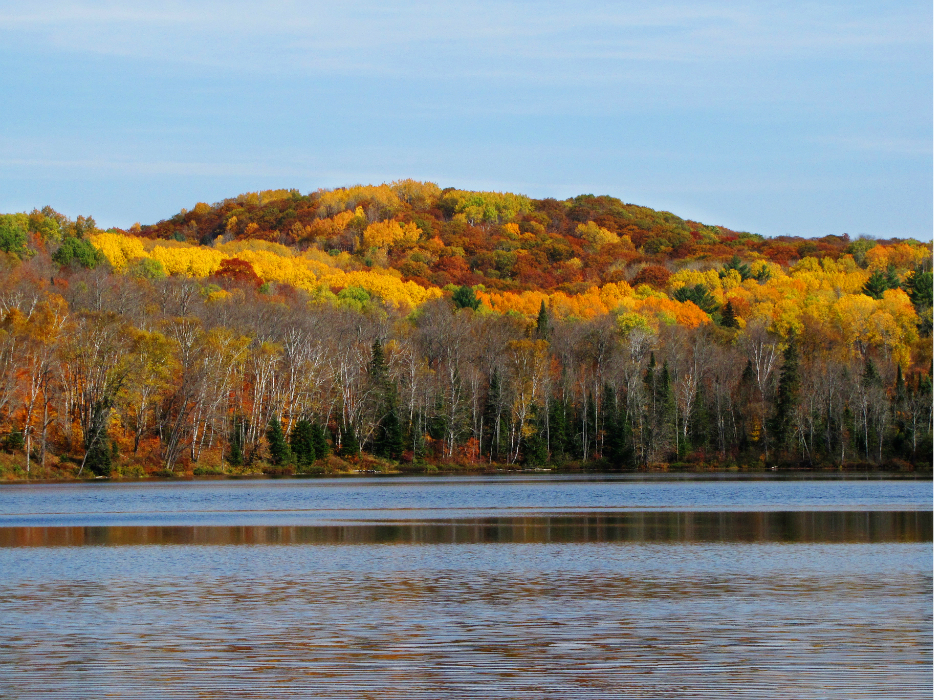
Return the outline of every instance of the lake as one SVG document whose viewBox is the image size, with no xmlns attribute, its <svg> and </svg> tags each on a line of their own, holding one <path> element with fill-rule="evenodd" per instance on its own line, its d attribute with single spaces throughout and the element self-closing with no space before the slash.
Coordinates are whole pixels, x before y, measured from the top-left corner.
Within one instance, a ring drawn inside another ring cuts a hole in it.
<svg viewBox="0 0 934 700">
<path fill-rule="evenodd" d="M 930 698 L 932 691 L 932 485 L 930 480 L 741 478 L 568 477 L 539 475 L 501 477 L 395 478 L 16 485 L 0 487 L 0 697 L 247 698 L 711 698 L 729 695 L 776 698 Z"/>
</svg>

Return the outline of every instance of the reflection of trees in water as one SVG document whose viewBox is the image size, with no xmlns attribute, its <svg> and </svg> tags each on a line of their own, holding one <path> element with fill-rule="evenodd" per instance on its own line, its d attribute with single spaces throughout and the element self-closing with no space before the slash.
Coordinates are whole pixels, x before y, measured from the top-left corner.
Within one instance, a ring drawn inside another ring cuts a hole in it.
<svg viewBox="0 0 934 700">
<path fill-rule="evenodd" d="M 932 538 L 932 513 L 927 511 L 827 512 L 788 511 L 780 512 L 642 512 L 485 517 L 439 521 L 433 520 L 293 526 L 201 526 L 12 527 L 0 529 L 0 547 L 123 545 L 230 545 L 349 544 L 597 543 L 782 542 L 930 542 Z"/>
</svg>

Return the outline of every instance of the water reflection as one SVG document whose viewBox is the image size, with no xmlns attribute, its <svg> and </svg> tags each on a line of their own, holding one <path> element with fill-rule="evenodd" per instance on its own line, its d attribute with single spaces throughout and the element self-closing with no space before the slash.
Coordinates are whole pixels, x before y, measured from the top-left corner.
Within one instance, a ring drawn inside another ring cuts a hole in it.
<svg viewBox="0 0 934 700">
<path fill-rule="evenodd" d="M 635 543 L 242 546 L 34 547 L 0 549 L 0 697 L 85 698 L 351 698 L 540 700 L 544 698 L 718 698 L 738 696 L 784 699 L 931 698 L 931 580 L 929 543 Z"/>
<path fill-rule="evenodd" d="M 471 518 L 442 521 L 352 522 L 306 526 L 125 526 L 56 527 L 0 527 L 0 547 L 115 545 L 208 545 L 311 544 L 346 545 L 353 544 L 542 543 L 786 542 L 793 543 L 820 542 L 932 542 L 932 513 L 928 511 L 890 512 L 848 512 L 844 511 L 810 512 L 628 512 L 608 514 L 574 514 Z"/>
</svg>

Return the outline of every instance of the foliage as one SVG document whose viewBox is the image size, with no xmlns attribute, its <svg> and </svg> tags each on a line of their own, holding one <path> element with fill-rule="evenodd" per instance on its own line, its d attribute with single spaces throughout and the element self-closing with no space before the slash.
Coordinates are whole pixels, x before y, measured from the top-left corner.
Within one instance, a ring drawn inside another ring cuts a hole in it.
<svg viewBox="0 0 934 700">
<path fill-rule="evenodd" d="M 72 221 L 51 209 L 3 216 L 0 334 L 0 434 L 23 439 L 9 459 L 74 462 L 73 474 L 121 472 L 125 468 L 204 470 L 225 458 L 232 467 L 249 469 L 268 454 L 280 474 L 294 460 L 304 471 L 334 448 L 347 458 L 365 452 L 399 462 L 481 464 L 599 463 L 617 468 L 644 468 L 671 460 L 840 467 L 857 461 L 927 468 L 931 436 L 931 247 L 915 241 L 769 238 L 685 220 L 605 196 L 583 195 L 562 201 L 438 188 L 434 183 L 398 182 L 300 194 L 292 190 L 247 193 L 212 205 L 201 203 L 157 224 L 100 232 L 91 216 Z"/>
<path fill-rule="evenodd" d="M 269 450 L 270 460 L 275 466 L 281 466 L 289 464 L 293 461 L 294 457 L 288 443 L 286 441 L 281 422 L 277 419 L 270 420 L 270 422 L 266 432 L 266 436 Z"/>
<path fill-rule="evenodd" d="M 682 302 L 692 302 L 706 313 L 711 314 L 717 309 L 718 304 L 705 285 L 700 284 L 690 287 L 683 287 L 675 291 L 673 295 L 676 300 Z"/>
<path fill-rule="evenodd" d="M 300 418 L 294 425 L 289 435 L 289 446 L 297 464 L 301 467 L 309 466 L 314 463 L 317 457 L 315 446 L 315 432 L 310 421 L 304 418 Z"/>
<path fill-rule="evenodd" d="M 362 236 L 361 247 L 365 249 L 373 247 L 380 248 L 386 248 L 398 246 L 412 246 L 417 242 L 422 231 L 413 223 L 404 224 L 394 220 L 388 220 L 373 223 L 367 226 Z"/>
<path fill-rule="evenodd" d="M 77 238 L 73 236 L 66 236 L 58 250 L 52 255 L 52 259 L 60 265 L 65 266 L 75 265 L 90 269 L 94 269 L 106 260 L 104 253 L 94 246 L 90 240 L 83 238 Z"/>
<path fill-rule="evenodd" d="M 27 248 L 28 218 L 25 214 L 1 214 L 0 219 L 0 250 L 20 258 L 28 257 L 29 253 Z"/>
<path fill-rule="evenodd" d="M 460 286 L 452 293 L 452 299 L 455 305 L 459 308 L 469 308 L 473 310 L 478 310 L 481 301 L 476 296 L 474 290 L 468 286 Z"/>
</svg>

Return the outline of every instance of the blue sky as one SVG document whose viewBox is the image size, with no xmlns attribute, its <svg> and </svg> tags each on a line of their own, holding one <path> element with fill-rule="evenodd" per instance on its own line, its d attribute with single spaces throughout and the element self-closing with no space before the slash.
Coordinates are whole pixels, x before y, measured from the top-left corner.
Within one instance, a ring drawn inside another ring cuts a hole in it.
<svg viewBox="0 0 934 700">
<path fill-rule="evenodd" d="M 199 201 L 213 202 L 241 192 L 278 187 L 313 189 L 412 177 L 463 188 L 507 190 L 538 197 L 605 194 L 709 223 L 771 235 L 862 234 L 930 239 L 932 230 L 932 7 L 930 1 L 822 2 L 456 2 L 163 2 L 142 10 L 123 2 L 44 2 L 37 8 L 0 0 L 0 211 L 28 210 L 47 203 L 69 215 L 92 214 L 105 226 L 155 222 Z"/>
</svg>

